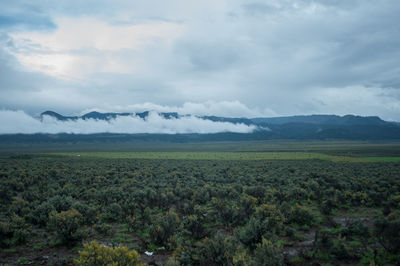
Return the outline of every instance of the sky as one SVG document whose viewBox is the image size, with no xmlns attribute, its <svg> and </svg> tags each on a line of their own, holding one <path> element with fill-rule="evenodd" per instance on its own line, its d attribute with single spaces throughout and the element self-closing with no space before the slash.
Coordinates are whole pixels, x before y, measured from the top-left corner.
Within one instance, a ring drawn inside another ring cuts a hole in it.
<svg viewBox="0 0 400 266">
<path fill-rule="evenodd" d="M 51 110 L 67 115 L 75 115 L 90 111 L 177 111 L 183 114 L 212 115 L 235 117 L 266 117 L 311 114 L 335 114 L 376 115 L 386 120 L 400 121 L 400 15 L 400 0 L 268 0 L 263 1 L 217 0 L 190 1 L 184 0 L 155 1 L 117 0 L 57 0 L 1 0 L 0 6 L 0 117 L 9 120 L 11 115 L 35 116 L 46 110 Z"/>
</svg>

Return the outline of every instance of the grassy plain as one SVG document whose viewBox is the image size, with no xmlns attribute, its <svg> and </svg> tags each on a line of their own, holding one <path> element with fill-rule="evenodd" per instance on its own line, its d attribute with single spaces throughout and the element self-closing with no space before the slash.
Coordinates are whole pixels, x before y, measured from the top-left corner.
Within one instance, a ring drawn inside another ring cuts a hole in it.
<svg viewBox="0 0 400 266">
<path fill-rule="evenodd" d="M 24 154 L 60 156 L 74 156 L 79 155 L 85 157 L 99 158 L 140 159 L 166 159 L 233 160 L 304 160 L 315 159 L 344 162 L 396 162 L 400 160 L 400 142 L 385 142 L 347 141 L 226 141 L 185 143 L 163 142 L 117 142 L 101 142 L 33 143 L 0 143 L 0 157 Z"/>
<path fill-rule="evenodd" d="M 357 154 L 346 155 L 345 153 L 339 152 L 334 153 L 331 151 L 325 152 L 311 151 L 313 152 L 291 151 L 266 151 L 262 152 L 258 151 L 250 151 L 246 152 L 236 151 L 155 151 L 138 151 L 128 152 L 102 151 L 80 152 L 72 152 L 50 153 L 46 155 L 55 156 L 70 156 L 94 158 L 115 159 L 151 159 L 174 160 L 325 160 L 333 162 L 400 162 L 400 156 L 369 156 L 368 151 L 363 155 L 361 148 Z"/>
<path fill-rule="evenodd" d="M 49 152 L 57 153 L 60 152 L 138 152 L 179 152 L 199 152 L 203 151 L 214 152 L 314 152 L 328 154 L 352 156 L 400 156 L 400 142 L 366 141 L 322 141 L 318 140 L 312 141 L 287 141 L 267 140 L 265 141 L 225 141 L 203 142 L 189 142 L 185 143 L 173 142 L 149 141 L 115 141 L 99 142 L 95 141 L 47 142 L 25 143 L 11 142 L 5 143 L 0 141 L 0 153 L 26 153 Z"/>
<path fill-rule="evenodd" d="M 334 155 L 311 152 L 78 152 L 68 152 L 66 153 L 52 153 L 48 155 L 65 156 L 69 156 L 112 159 L 146 159 L 191 160 L 311 160 L 315 159 L 320 160 L 326 160 L 336 162 L 366 162 L 368 159 L 339 155 Z M 386 158 L 393 161 L 393 157 L 372 157 L 372 160 L 382 161 Z"/>
</svg>

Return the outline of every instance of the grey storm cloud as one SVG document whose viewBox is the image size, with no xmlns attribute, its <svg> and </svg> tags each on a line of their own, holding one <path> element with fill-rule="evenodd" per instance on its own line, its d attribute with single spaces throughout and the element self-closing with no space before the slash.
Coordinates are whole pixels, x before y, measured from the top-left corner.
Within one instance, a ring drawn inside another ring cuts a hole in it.
<svg viewBox="0 0 400 266">
<path fill-rule="evenodd" d="M 17 1 L 2 1 L 0 21 L 0 107 L 4 109 L 21 110 L 34 114 L 49 108 L 73 114 L 91 108 L 112 110 L 127 109 L 131 106 L 146 103 L 162 106 L 183 106 L 187 103 L 208 104 L 212 102 L 219 114 L 230 116 L 239 114 L 231 109 L 220 110 L 221 103 L 239 103 L 247 108 L 242 115 L 270 116 L 321 113 L 376 115 L 389 120 L 400 120 L 400 17 L 400 2 L 391 0 L 328 0 L 214 1 L 209 0 L 197 2 L 180 0 L 166 1 L 56 1 L 40 0 L 35 2 Z"/>
</svg>

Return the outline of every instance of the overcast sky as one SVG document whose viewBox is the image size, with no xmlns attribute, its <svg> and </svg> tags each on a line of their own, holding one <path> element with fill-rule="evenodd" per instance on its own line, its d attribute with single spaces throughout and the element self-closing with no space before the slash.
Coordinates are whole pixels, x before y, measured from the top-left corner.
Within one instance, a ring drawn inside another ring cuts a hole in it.
<svg viewBox="0 0 400 266">
<path fill-rule="evenodd" d="M 183 0 L 156 1 L 110 0 L 37 0 L 33 1 L 1 0 L 0 8 L 0 110 L 20 110 L 33 115 L 49 109 L 65 114 L 79 114 L 88 110 L 113 111 L 142 111 L 147 109 L 185 113 L 256 117 L 301 114 L 338 114 L 377 115 L 387 120 L 400 120 L 400 1 L 396 0 L 270 0 L 266 1 L 212 0 L 193 1 Z"/>
</svg>

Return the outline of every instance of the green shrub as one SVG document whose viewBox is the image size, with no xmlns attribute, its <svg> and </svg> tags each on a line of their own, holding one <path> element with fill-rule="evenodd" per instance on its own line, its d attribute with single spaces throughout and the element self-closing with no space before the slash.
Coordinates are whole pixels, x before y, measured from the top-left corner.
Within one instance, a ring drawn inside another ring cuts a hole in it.
<svg viewBox="0 0 400 266">
<path fill-rule="evenodd" d="M 155 224 L 152 225 L 150 230 L 150 234 L 155 244 L 166 244 L 167 240 L 176 232 L 180 224 L 179 216 L 174 212 L 170 210 L 167 214 L 161 217 L 157 220 Z"/>
<path fill-rule="evenodd" d="M 116 221 L 120 218 L 122 214 L 122 210 L 121 206 L 117 203 L 113 203 L 109 205 L 106 210 L 106 218 L 110 221 Z"/>
<path fill-rule="evenodd" d="M 378 238 L 380 243 L 387 251 L 391 252 L 396 253 L 400 251 L 400 219 L 395 219 L 391 220 L 385 219 L 380 219 L 375 222 L 375 234 Z"/>
<path fill-rule="evenodd" d="M 272 265 L 276 266 L 283 265 L 283 256 L 279 249 L 275 248 L 272 243 L 264 238 L 262 238 L 262 243 L 259 243 L 254 251 L 253 261 L 252 265 Z"/>
<path fill-rule="evenodd" d="M 190 215 L 186 217 L 185 217 L 183 221 L 184 230 L 185 228 L 189 233 L 190 231 L 191 236 L 195 238 L 200 238 L 204 237 L 205 233 L 204 224 L 203 226 L 204 221 L 196 215 Z"/>
<path fill-rule="evenodd" d="M 315 219 L 312 213 L 307 207 L 297 204 L 294 206 L 292 206 L 288 215 L 289 215 L 288 219 L 290 223 L 296 223 L 300 225 L 312 225 Z"/>
<path fill-rule="evenodd" d="M 19 259 L 18 257 L 17 264 L 24 264 L 28 262 L 28 259 L 24 257 L 20 257 Z"/>
<path fill-rule="evenodd" d="M 330 215 L 332 212 L 335 206 L 335 204 L 333 200 L 329 199 L 324 201 L 323 201 L 321 205 L 321 212 L 326 215 Z"/>
<path fill-rule="evenodd" d="M 237 238 L 246 246 L 251 248 L 252 249 L 256 248 L 257 243 L 261 243 L 263 235 L 268 231 L 268 219 L 262 220 L 257 219 L 255 218 L 251 218 L 248 223 L 244 226 L 242 230 L 236 232 Z"/>
<path fill-rule="evenodd" d="M 369 237 L 369 230 L 367 226 L 361 221 L 357 220 L 350 223 L 341 231 L 342 235 L 350 237 L 355 236 Z"/>
<path fill-rule="evenodd" d="M 49 214 L 53 211 L 55 211 L 55 209 L 53 205 L 46 201 L 42 203 L 34 210 L 31 218 L 33 222 L 34 223 L 40 226 L 43 226 L 47 224 L 49 219 Z"/>
<path fill-rule="evenodd" d="M 96 209 L 93 207 L 88 205 L 88 204 L 81 202 L 76 202 L 72 204 L 72 208 L 76 209 L 78 211 L 82 214 L 84 220 L 84 224 L 90 225 L 95 223 L 97 220 L 97 216 Z"/>
<path fill-rule="evenodd" d="M 331 254 L 335 256 L 336 258 L 340 260 L 347 259 L 351 258 L 351 256 L 348 248 L 344 239 L 340 237 L 339 238 L 333 241 L 333 245 L 330 250 Z"/>
<path fill-rule="evenodd" d="M 79 251 L 79 257 L 74 261 L 76 265 L 83 266 L 92 266 L 121 265 L 144 266 L 145 264 L 141 262 L 140 255 L 134 250 L 130 250 L 126 247 L 122 245 L 117 247 L 111 247 L 99 245 L 96 241 L 91 241 L 93 242 L 84 244 L 83 250 Z"/>
<path fill-rule="evenodd" d="M 106 223 L 102 223 L 98 224 L 94 224 L 93 227 L 97 232 L 102 234 L 107 235 L 111 233 L 111 225 L 110 225 Z"/>
<path fill-rule="evenodd" d="M 51 213 L 49 219 L 50 223 L 50 227 L 55 230 L 60 240 L 64 243 L 69 243 L 74 241 L 79 240 L 83 237 L 83 233 L 80 227 L 82 226 L 83 222 L 83 217 L 78 211 L 74 209 L 69 210 L 60 212 L 61 213 L 53 212 Z"/>
<path fill-rule="evenodd" d="M 172 258 L 169 265 L 249 265 L 249 258 L 246 250 L 241 247 L 236 239 L 229 237 L 225 238 L 222 234 L 218 234 L 213 238 L 205 238 L 192 245 L 188 242 L 181 245 L 174 251 L 173 260 Z"/>
<path fill-rule="evenodd" d="M 73 198 L 70 196 L 64 196 L 56 195 L 48 200 L 49 203 L 54 207 L 57 212 L 65 211 L 71 208 L 71 207 L 74 202 Z"/>
<path fill-rule="evenodd" d="M 0 246 L 7 247 L 26 243 L 28 238 L 31 234 L 31 227 L 27 224 L 26 224 L 24 219 L 16 215 L 12 215 L 9 221 L 0 222 Z"/>
</svg>

